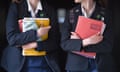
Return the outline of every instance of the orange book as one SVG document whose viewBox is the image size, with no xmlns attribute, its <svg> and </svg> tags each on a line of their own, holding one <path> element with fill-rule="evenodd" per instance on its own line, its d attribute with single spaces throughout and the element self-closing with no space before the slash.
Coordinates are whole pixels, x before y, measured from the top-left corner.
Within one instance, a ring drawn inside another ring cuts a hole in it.
<svg viewBox="0 0 120 72">
<path fill-rule="evenodd" d="M 75 31 L 80 37 L 82 39 L 88 38 L 89 37 L 99 32 L 101 32 L 101 34 L 102 34 L 105 28 L 105 25 L 103 21 L 95 20 L 96 19 L 87 18 L 83 16 L 79 16 L 78 19 L 78 20 Z"/>
</svg>

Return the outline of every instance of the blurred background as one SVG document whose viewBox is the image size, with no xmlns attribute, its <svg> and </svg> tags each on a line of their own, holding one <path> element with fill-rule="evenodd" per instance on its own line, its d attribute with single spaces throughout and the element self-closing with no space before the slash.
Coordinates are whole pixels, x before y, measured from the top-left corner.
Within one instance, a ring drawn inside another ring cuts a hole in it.
<svg viewBox="0 0 120 72">
<path fill-rule="evenodd" d="M 99 0 L 102 6 L 108 9 L 112 12 L 111 17 L 112 15 L 112 19 L 114 30 L 113 28 L 114 32 L 114 40 L 113 55 L 116 63 L 117 71 L 120 72 L 120 67 L 119 69 L 120 65 L 120 51 L 118 50 L 120 47 L 120 7 L 119 9 L 120 5 L 118 1 L 119 0 L 112 1 L 114 0 Z M 2 54 L 2 52 L 7 45 L 8 44 L 6 39 L 5 30 L 5 23 L 6 19 L 9 6 L 9 5 L 11 1 L 12 0 L 0 0 L 0 58 Z M 64 21 L 65 18 L 64 18 L 66 14 L 66 11 L 71 8 L 75 6 L 76 4 L 75 5 L 73 1 L 75 0 L 46 0 L 49 5 L 53 6 L 56 10 L 56 11 L 58 18 L 58 23 L 61 25 Z M 5 72 L 1 67 L 0 72 Z"/>
</svg>

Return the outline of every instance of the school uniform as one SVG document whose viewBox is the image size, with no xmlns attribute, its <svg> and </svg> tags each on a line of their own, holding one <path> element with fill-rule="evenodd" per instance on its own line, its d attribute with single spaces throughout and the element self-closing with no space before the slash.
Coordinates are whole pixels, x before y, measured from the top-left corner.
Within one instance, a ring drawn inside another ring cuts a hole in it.
<svg viewBox="0 0 120 72">
<path fill-rule="evenodd" d="M 95 8 L 92 13 L 92 14 L 87 17 L 98 20 L 103 20 L 106 25 L 106 26 L 103 36 L 104 37 L 103 41 L 99 43 L 94 45 L 90 45 L 85 47 L 82 46 L 82 40 L 80 39 L 70 39 L 71 32 L 74 32 L 75 30 L 78 18 L 78 16 L 85 16 L 82 11 L 82 8 L 80 4 L 73 8 L 69 11 L 68 12 L 66 16 L 64 24 L 62 25 L 61 34 L 62 32 L 61 37 L 61 45 L 63 49 L 64 50 L 66 51 L 68 55 L 67 54 L 66 69 L 69 72 L 93 72 L 95 70 L 88 71 L 93 68 L 90 68 L 93 67 L 95 68 L 93 69 L 97 69 L 97 71 L 95 71 L 95 72 L 114 72 L 114 65 L 112 55 L 113 41 L 112 26 L 110 18 L 109 12 L 108 12 L 103 8 L 96 3 Z M 71 52 L 74 51 L 78 51 L 82 50 L 83 49 L 88 52 L 96 52 L 96 54 L 97 54 L 95 59 L 91 59 L 80 55 L 78 55 L 74 53 Z M 94 64 L 93 66 L 91 65 Z"/>
<path fill-rule="evenodd" d="M 2 66 L 9 72 L 60 72 L 60 70 L 58 60 L 58 52 L 60 47 L 59 44 L 59 29 L 54 11 L 54 9 L 48 6 L 44 2 L 38 3 L 38 8 L 36 9 L 36 13 L 32 12 L 32 10 L 29 4 L 28 0 L 23 0 L 22 2 L 18 4 L 16 3 L 12 3 L 9 10 L 6 26 L 7 33 L 7 37 L 9 44 L 9 46 L 5 49 L 4 53 L 4 57 L 2 61 Z M 32 42 L 32 41 L 36 41 L 38 39 L 36 30 L 30 30 L 26 32 L 21 33 L 17 22 L 19 19 L 23 19 L 25 17 L 36 17 L 41 18 L 46 17 L 50 18 L 50 24 L 52 28 L 50 30 L 48 34 L 48 39 L 44 41 L 40 41 L 36 43 L 38 43 L 38 47 L 36 49 L 37 51 L 41 51 L 44 50 L 48 53 L 44 56 L 22 56 L 22 50 L 21 45 Z"/>
</svg>

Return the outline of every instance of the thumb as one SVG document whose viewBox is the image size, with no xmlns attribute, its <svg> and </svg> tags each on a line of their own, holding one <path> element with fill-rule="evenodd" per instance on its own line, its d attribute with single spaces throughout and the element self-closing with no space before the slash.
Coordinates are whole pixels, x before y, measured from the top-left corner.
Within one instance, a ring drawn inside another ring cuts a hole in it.
<svg viewBox="0 0 120 72">
<path fill-rule="evenodd" d="M 99 32 L 95 35 L 100 35 L 102 33 L 100 32 Z"/>
<path fill-rule="evenodd" d="M 52 27 L 50 26 L 45 27 L 49 29 Z"/>
</svg>

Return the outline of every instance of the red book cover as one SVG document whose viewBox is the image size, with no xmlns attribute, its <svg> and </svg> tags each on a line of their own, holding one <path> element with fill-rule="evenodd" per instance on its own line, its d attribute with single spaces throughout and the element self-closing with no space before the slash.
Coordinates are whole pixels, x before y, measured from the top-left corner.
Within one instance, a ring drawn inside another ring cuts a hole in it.
<svg viewBox="0 0 120 72">
<path fill-rule="evenodd" d="M 86 52 L 83 50 L 81 51 L 73 51 L 73 53 L 83 56 L 89 58 L 95 59 L 96 55 L 96 52 Z"/>
<path fill-rule="evenodd" d="M 75 31 L 80 37 L 82 39 L 88 38 L 89 37 L 99 32 L 101 32 L 102 34 L 104 27 L 105 29 L 105 25 L 103 21 L 95 20 L 96 19 L 87 18 L 83 16 L 79 16 L 78 19 L 78 20 Z"/>
<path fill-rule="evenodd" d="M 19 20 L 18 21 L 19 26 L 21 33 L 23 30 L 22 31 L 23 23 L 22 25 L 23 21 L 22 19 L 21 19 Z"/>
</svg>

